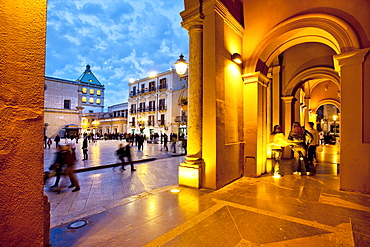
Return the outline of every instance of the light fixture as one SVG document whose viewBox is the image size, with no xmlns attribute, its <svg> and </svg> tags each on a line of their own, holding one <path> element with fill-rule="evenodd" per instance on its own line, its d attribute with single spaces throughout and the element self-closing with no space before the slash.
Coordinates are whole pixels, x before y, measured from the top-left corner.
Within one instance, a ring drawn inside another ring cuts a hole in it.
<svg viewBox="0 0 370 247">
<path fill-rule="evenodd" d="M 242 64 L 242 58 L 240 54 L 236 53 L 235 53 L 231 55 L 231 60 L 237 64 Z"/>
<path fill-rule="evenodd" d="M 180 57 L 174 65 L 175 65 L 176 72 L 180 77 L 184 77 L 186 76 L 185 74 L 187 70 L 188 66 L 188 64 L 184 58 L 183 60 L 184 56 L 182 54 L 178 57 Z"/>
</svg>

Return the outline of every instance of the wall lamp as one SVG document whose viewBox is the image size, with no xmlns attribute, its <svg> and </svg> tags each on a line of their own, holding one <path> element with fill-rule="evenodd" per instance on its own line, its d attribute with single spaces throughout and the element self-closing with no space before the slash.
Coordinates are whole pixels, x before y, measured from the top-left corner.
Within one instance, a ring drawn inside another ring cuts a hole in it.
<svg viewBox="0 0 370 247">
<path fill-rule="evenodd" d="M 235 53 L 231 55 L 231 60 L 237 64 L 242 64 L 242 58 L 240 54 L 236 53 Z"/>
</svg>

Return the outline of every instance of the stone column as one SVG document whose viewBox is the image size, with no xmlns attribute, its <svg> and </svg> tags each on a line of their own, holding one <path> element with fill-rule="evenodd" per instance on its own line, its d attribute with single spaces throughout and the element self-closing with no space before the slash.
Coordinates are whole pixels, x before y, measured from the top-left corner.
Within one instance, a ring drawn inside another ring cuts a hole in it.
<svg viewBox="0 0 370 247">
<path fill-rule="evenodd" d="M 254 177 L 266 172 L 267 144 L 269 140 L 266 135 L 267 123 L 267 107 L 266 102 L 267 88 L 269 84 L 269 78 L 260 72 L 256 72 L 247 75 L 243 75 L 244 87 L 244 102 L 245 110 L 244 114 L 245 134 L 244 138 L 246 139 L 244 163 L 244 176 L 250 176 Z"/>
<path fill-rule="evenodd" d="M 366 48 L 350 52 L 335 55 L 334 58 L 339 66 L 337 69 L 340 73 L 341 79 L 341 116 L 340 120 L 341 124 L 340 137 L 340 190 L 355 191 L 365 193 L 370 193 L 370 182 L 369 178 L 370 174 L 369 164 L 370 156 L 369 149 L 370 151 L 370 100 L 370 79 L 369 75 L 370 65 L 370 48 Z"/>
<path fill-rule="evenodd" d="M 188 141 L 187 150 L 188 154 L 186 157 L 185 163 L 181 163 L 179 169 L 179 184 L 191 187 L 199 188 L 202 187 L 203 166 L 202 151 L 203 106 L 203 20 L 202 16 L 198 16 L 198 17 L 187 22 L 182 23 L 183 27 L 189 31 L 189 54 L 188 103 Z"/>
<path fill-rule="evenodd" d="M 287 138 L 291 129 L 292 121 L 292 114 L 293 108 L 292 106 L 295 99 L 293 96 L 285 96 L 280 98 L 283 100 L 283 121 L 282 126 L 284 134 Z M 283 157 L 284 158 L 292 158 L 292 152 L 290 148 L 284 148 Z"/>
</svg>

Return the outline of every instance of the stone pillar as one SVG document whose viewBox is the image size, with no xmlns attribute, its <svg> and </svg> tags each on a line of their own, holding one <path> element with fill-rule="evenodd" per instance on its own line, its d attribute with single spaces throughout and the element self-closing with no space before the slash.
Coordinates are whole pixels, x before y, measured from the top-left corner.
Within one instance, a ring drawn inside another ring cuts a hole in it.
<svg viewBox="0 0 370 247">
<path fill-rule="evenodd" d="M 370 48 L 335 55 L 334 58 L 339 66 L 337 69 L 340 73 L 341 79 L 341 110 L 340 151 L 341 155 L 340 168 L 340 189 L 365 193 L 370 193 L 370 170 L 369 166 L 370 154 L 370 120 L 370 102 L 368 101 L 370 97 L 370 80 L 369 76 L 370 64 Z"/>
<path fill-rule="evenodd" d="M 202 185 L 203 170 L 202 147 L 203 109 L 203 17 L 200 15 L 195 18 L 182 23 L 183 27 L 189 31 L 189 56 L 188 101 L 188 140 L 187 151 L 188 153 L 186 157 L 185 163 L 181 163 L 179 169 L 179 184 L 191 187 L 200 188 Z"/>
<path fill-rule="evenodd" d="M 2 0 L 0 4 L 0 49 L 1 53 L 0 72 L 0 121 L 1 125 L 0 132 L 0 186 L 1 190 L 0 203 L 0 212 L 1 246 L 49 246 L 50 211 L 48 199 L 44 194 L 43 177 L 44 167 L 43 160 L 44 112 L 45 58 L 46 24 L 46 0 L 24 0 L 20 1 Z"/>
<path fill-rule="evenodd" d="M 245 138 L 246 142 L 245 146 L 244 175 L 254 177 L 259 176 L 266 171 L 267 145 L 266 145 L 269 140 L 266 135 L 267 123 L 267 99 L 266 99 L 269 80 L 265 75 L 260 72 L 256 72 L 252 74 L 243 75 L 243 80 L 245 85 L 244 96 L 245 121 L 244 119 L 245 127 Z"/>
<path fill-rule="evenodd" d="M 283 100 L 283 121 L 282 126 L 284 135 L 285 135 L 287 138 L 290 131 L 291 131 L 292 121 L 293 101 L 294 103 L 295 99 L 293 96 L 285 96 L 280 98 Z M 289 148 L 284 148 L 283 153 L 283 158 L 292 158 L 292 152 L 290 148 L 288 147 Z"/>
<path fill-rule="evenodd" d="M 281 88 L 280 81 L 280 74 L 281 66 L 274 66 L 272 69 L 272 86 L 271 84 L 272 90 L 272 103 L 273 109 L 271 113 L 272 113 L 272 126 L 280 124 L 281 109 L 280 92 Z"/>
</svg>

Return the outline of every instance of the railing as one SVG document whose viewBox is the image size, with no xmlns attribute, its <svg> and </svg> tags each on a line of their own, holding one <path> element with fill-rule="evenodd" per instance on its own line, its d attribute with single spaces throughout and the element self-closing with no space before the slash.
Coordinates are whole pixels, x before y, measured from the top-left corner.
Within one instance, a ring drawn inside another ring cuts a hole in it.
<svg viewBox="0 0 370 247">
<path fill-rule="evenodd" d="M 165 125 L 165 121 L 163 120 L 158 120 L 158 122 L 157 122 L 159 126 L 164 126 Z"/>
<path fill-rule="evenodd" d="M 175 122 L 187 122 L 187 117 L 185 116 L 176 116 L 175 118 Z"/>
<path fill-rule="evenodd" d="M 167 84 L 162 84 L 164 85 L 159 85 L 159 90 L 163 89 L 167 89 Z"/>
<path fill-rule="evenodd" d="M 158 108 L 159 111 L 163 110 L 167 110 L 167 107 L 162 105 L 159 105 Z"/>
<path fill-rule="evenodd" d="M 130 114 L 135 114 L 136 113 L 136 109 L 130 109 Z"/>
<path fill-rule="evenodd" d="M 154 126 L 154 121 L 148 121 L 148 126 Z"/>
<path fill-rule="evenodd" d="M 130 97 L 135 96 L 136 96 L 136 92 L 132 91 L 131 91 L 129 95 Z"/>
</svg>

